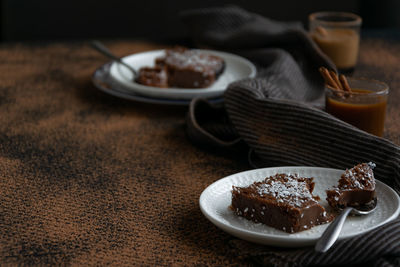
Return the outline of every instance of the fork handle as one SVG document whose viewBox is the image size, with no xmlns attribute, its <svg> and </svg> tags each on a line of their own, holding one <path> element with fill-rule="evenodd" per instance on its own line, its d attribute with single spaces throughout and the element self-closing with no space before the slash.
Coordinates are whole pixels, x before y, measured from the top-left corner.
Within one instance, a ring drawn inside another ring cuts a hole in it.
<svg viewBox="0 0 400 267">
<path fill-rule="evenodd" d="M 340 233 L 344 223 L 346 219 L 349 214 L 353 209 L 352 207 L 348 207 L 343 210 L 327 228 L 323 233 L 322 235 L 316 244 L 315 249 L 315 251 L 320 252 L 326 252 L 334 243 L 337 239 Z"/>
</svg>

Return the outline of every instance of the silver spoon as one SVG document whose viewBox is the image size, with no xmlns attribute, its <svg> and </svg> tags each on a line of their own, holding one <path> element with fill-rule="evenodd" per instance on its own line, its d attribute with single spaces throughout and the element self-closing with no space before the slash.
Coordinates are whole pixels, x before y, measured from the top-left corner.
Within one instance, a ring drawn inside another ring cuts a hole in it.
<svg viewBox="0 0 400 267">
<path fill-rule="evenodd" d="M 103 45 L 100 41 L 95 40 L 91 42 L 91 46 L 96 50 L 102 54 L 112 59 L 128 68 L 132 73 L 133 75 L 133 81 L 138 76 L 136 70 L 126 63 L 122 61 L 122 59 L 113 54 L 108 48 Z"/>
<path fill-rule="evenodd" d="M 377 203 L 377 199 L 375 198 L 369 203 L 364 205 L 357 208 L 350 207 L 346 207 L 335 219 L 327 228 L 322 235 L 316 244 L 315 251 L 320 252 L 326 252 L 334 244 L 338 237 L 340 233 L 344 223 L 346 219 L 349 214 L 354 215 L 367 215 L 371 213 L 376 209 Z"/>
</svg>

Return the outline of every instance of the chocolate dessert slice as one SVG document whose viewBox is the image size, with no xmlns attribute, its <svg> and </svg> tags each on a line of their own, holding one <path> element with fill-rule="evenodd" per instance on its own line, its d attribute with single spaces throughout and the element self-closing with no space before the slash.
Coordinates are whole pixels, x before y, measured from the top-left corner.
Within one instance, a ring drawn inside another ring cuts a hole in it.
<svg viewBox="0 0 400 267">
<path fill-rule="evenodd" d="M 313 178 L 298 177 L 297 175 L 278 174 L 268 177 L 260 182 L 256 182 L 247 187 L 239 187 L 233 186 L 232 193 L 232 202 L 231 207 L 236 214 L 254 222 L 260 222 L 267 225 L 289 233 L 293 233 L 309 229 L 314 226 L 331 221 L 332 217 L 328 215 L 323 207 L 318 203 L 319 197 L 312 195 L 314 187 Z"/>
<path fill-rule="evenodd" d="M 207 87 L 214 83 L 225 68 L 225 64 L 223 59 L 217 56 L 212 55 L 196 50 L 192 50 L 181 47 L 166 50 L 166 55 L 164 59 L 157 59 L 157 64 L 163 63 L 166 67 L 168 74 L 168 83 L 170 87 L 191 88 L 202 88 Z"/>
<path fill-rule="evenodd" d="M 348 169 L 341 175 L 338 186 L 332 189 L 326 191 L 327 195 L 327 200 L 330 206 L 337 209 L 342 209 L 348 206 L 357 207 L 368 204 L 373 201 L 376 196 L 375 189 L 375 180 L 374 176 L 373 169 L 376 165 L 370 162 L 371 163 L 362 163 L 357 165 L 350 169 Z"/>
<path fill-rule="evenodd" d="M 197 88 L 202 88 L 207 87 L 214 83 L 218 78 L 220 74 L 224 71 L 225 65 L 224 60 L 220 57 L 205 53 L 201 51 L 188 49 L 184 47 L 175 47 L 175 48 L 165 50 L 165 56 L 155 59 L 155 67 L 144 67 L 140 69 L 136 82 L 145 85 L 159 87 Z"/>
</svg>

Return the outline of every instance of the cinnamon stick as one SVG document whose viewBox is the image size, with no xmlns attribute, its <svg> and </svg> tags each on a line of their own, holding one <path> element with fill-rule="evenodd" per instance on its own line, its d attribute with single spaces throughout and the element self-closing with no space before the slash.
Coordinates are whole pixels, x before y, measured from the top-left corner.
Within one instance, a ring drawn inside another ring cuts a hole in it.
<svg viewBox="0 0 400 267">
<path fill-rule="evenodd" d="M 348 92 L 352 92 L 351 87 L 350 87 L 346 78 L 342 73 L 339 77 L 341 84 L 342 82 L 343 88 L 344 90 Z"/>
<path fill-rule="evenodd" d="M 331 76 L 329 72 L 326 68 L 322 67 L 319 70 L 324 79 L 326 84 L 331 86 L 335 88 L 337 88 L 337 86 L 335 82 Z"/>
<path fill-rule="evenodd" d="M 339 89 L 343 90 L 344 89 L 342 85 L 340 80 L 339 80 L 338 76 L 335 72 L 331 70 L 330 72 L 331 76 L 337 85 Z"/>
<path fill-rule="evenodd" d="M 352 91 L 345 76 L 341 74 L 342 75 L 339 75 L 335 72 L 331 70 L 331 71 L 324 67 L 320 67 L 319 70 L 325 81 L 326 87 L 327 87 L 334 90 L 337 95 L 341 97 L 348 96 L 352 96 L 349 93 L 353 92 Z"/>
</svg>

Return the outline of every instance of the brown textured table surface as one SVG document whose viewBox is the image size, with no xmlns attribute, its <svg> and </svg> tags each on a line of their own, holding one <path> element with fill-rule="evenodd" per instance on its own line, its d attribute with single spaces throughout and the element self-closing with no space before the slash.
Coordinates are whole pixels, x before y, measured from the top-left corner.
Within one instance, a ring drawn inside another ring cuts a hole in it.
<svg viewBox="0 0 400 267">
<path fill-rule="evenodd" d="M 20 264 L 125 265 L 194 265 L 198 266 L 247 264 L 232 255 L 228 243 L 233 237 L 221 231 L 204 218 L 199 209 L 198 198 L 204 188 L 219 178 L 248 168 L 245 162 L 232 158 L 207 152 L 191 144 L 186 138 L 184 130 L 184 118 L 187 108 L 144 104 L 123 100 L 107 95 L 95 89 L 90 80 L 93 71 L 107 60 L 84 43 L 65 43 L 61 44 L 32 45 L 8 44 L 0 46 L 0 263 Z M 387 82 L 391 89 L 387 115 L 385 137 L 400 145 L 400 43 L 378 39 L 367 39 L 362 42 L 360 61 L 354 76 L 366 76 Z M 147 50 L 157 49 L 163 46 L 135 41 L 116 41 L 107 43 L 111 50 L 120 56 Z"/>
</svg>

